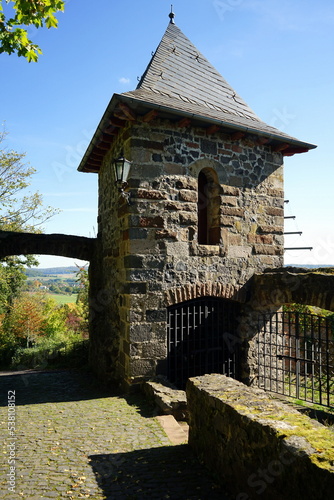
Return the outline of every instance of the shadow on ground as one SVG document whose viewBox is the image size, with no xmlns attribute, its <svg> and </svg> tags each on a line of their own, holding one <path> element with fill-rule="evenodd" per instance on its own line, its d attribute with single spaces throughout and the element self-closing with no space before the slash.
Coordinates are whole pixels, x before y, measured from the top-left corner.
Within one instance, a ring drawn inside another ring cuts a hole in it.
<svg viewBox="0 0 334 500">
<path fill-rule="evenodd" d="M 107 500 L 137 500 L 152 499 L 161 500 L 165 499 L 182 500 L 229 500 L 221 488 L 195 458 L 188 445 L 180 445 L 139 450 L 126 453 L 95 455 L 89 457 L 98 484 Z"/>
<path fill-rule="evenodd" d="M 8 403 L 7 398 L 8 391 L 15 391 L 15 402 L 16 406 L 31 404 L 37 404 L 53 402 L 79 401 L 109 397 L 117 394 L 114 389 L 109 390 L 102 388 L 93 375 L 87 372 L 75 371 L 55 371 L 39 372 L 33 371 L 5 373 L 7 374 L 0 373 L 0 406 L 7 406 Z"/>
<path fill-rule="evenodd" d="M 89 400 L 113 397 L 120 397 L 126 400 L 129 406 L 134 407 L 139 414 L 144 417 L 149 418 L 153 416 L 153 407 L 140 392 L 125 395 L 120 393 L 114 386 L 109 389 L 102 386 L 92 373 L 85 371 L 56 370 L 58 371 L 35 371 L 13 372 L 0 372 L 0 407 L 6 407 L 8 404 L 8 391 L 15 391 L 15 402 L 16 406 L 46 403 L 51 403 Z"/>
</svg>

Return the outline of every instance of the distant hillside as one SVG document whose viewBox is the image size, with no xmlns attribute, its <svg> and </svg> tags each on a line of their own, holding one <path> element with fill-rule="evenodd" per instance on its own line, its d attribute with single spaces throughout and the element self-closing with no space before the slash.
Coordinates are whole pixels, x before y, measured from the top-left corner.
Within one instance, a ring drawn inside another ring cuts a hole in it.
<svg viewBox="0 0 334 500">
<path fill-rule="evenodd" d="M 61 275 L 66 274 L 74 274 L 78 272 L 78 267 L 74 266 L 69 266 L 71 267 L 65 267 L 43 268 L 26 268 L 25 271 L 26 277 L 30 277 L 49 276 L 61 274 Z"/>
<path fill-rule="evenodd" d="M 284 266 L 285 267 L 298 267 L 311 269 L 326 268 L 334 268 L 334 264 L 330 265 L 331 264 L 323 265 L 325 264 L 313 265 L 308 265 L 292 264 L 289 264 Z"/>
<path fill-rule="evenodd" d="M 58 275 L 71 274 L 75 274 L 79 271 L 77 266 L 71 266 L 69 267 L 65 267 L 43 268 L 31 268 L 33 269 L 27 268 L 25 269 L 25 273 L 27 277 L 37 277 Z M 311 269 L 318 268 L 329 268 L 334 267 L 334 265 L 304 265 L 300 266 L 299 264 L 289 264 L 284 267 L 302 267 Z"/>
</svg>

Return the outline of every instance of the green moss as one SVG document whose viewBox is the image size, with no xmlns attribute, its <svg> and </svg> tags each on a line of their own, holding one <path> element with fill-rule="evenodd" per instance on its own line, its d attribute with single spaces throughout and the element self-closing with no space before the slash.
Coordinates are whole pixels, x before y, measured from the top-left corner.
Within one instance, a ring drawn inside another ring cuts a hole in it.
<svg viewBox="0 0 334 500">
<path fill-rule="evenodd" d="M 251 399 L 244 405 L 238 389 L 234 391 L 230 391 L 215 395 L 228 404 L 236 411 L 246 416 L 260 416 L 264 419 L 278 422 L 282 421 L 294 427 L 291 429 L 276 429 L 276 436 L 283 438 L 293 436 L 303 437 L 316 452 L 310 456 L 311 461 L 318 466 L 330 471 L 334 471 L 334 433 L 326 427 L 315 425 L 309 417 L 298 413 L 290 412 L 280 405 L 274 403 L 270 405 L 270 401 L 262 400 L 259 404 L 255 403 L 252 405 Z"/>
</svg>

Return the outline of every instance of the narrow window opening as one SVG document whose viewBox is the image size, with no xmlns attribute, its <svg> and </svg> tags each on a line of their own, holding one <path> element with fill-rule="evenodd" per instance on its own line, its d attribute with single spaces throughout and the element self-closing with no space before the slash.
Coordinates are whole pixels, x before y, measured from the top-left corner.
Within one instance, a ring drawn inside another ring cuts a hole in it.
<svg viewBox="0 0 334 500">
<path fill-rule="evenodd" d="M 220 231 L 219 210 L 220 204 L 219 187 L 216 173 L 210 169 L 204 169 L 199 173 L 198 182 L 198 243 L 205 245 L 215 245 L 219 244 L 220 236 Z"/>
</svg>

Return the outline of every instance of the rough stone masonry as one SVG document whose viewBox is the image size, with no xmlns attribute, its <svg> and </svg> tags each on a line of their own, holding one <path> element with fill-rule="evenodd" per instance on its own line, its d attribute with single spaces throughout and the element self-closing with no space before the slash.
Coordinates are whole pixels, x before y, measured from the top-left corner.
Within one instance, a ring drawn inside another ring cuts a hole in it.
<svg viewBox="0 0 334 500">
<path fill-rule="evenodd" d="M 103 291 L 109 302 L 103 314 L 96 315 L 92 332 L 98 369 L 116 379 L 122 379 L 131 382 L 165 372 L 167 306 L 173 303 L 207 295 L 213 295 L 245 302 L 248 282 L 255 272 L 261 273 L 266 268 L 280 267 L 283 262 L 283 161 L 281 153 L 273 153 L 269 147 L 257 144 L 256 137 L 249 137 L 245 140 L 233 140 L 230 135 L 223 133 L 208 135 L 204 129 L 190 127 L 183 129 L 166 120 L 156 119 L 153 124 L 128 124 L 119 135 L 106 155 L 99 174 L 99 228 L 100 254 L 97 265 L 92 264 L 90 271 L 101 277 L 99 287 L 91 292 L 93 296 Z M 199 199 L 198 180 L 200 172 L 204 172 L 212 181 L 207 188 L 213 190 L 211 209 L 216 238 L 214 244 L 198 244 L 198 205 Z M 111 169 L 112 160 L 120 149 L 132 162 L 129 184 L 131 204 L 127 204 L 116 189 Z"/>
</svg>

